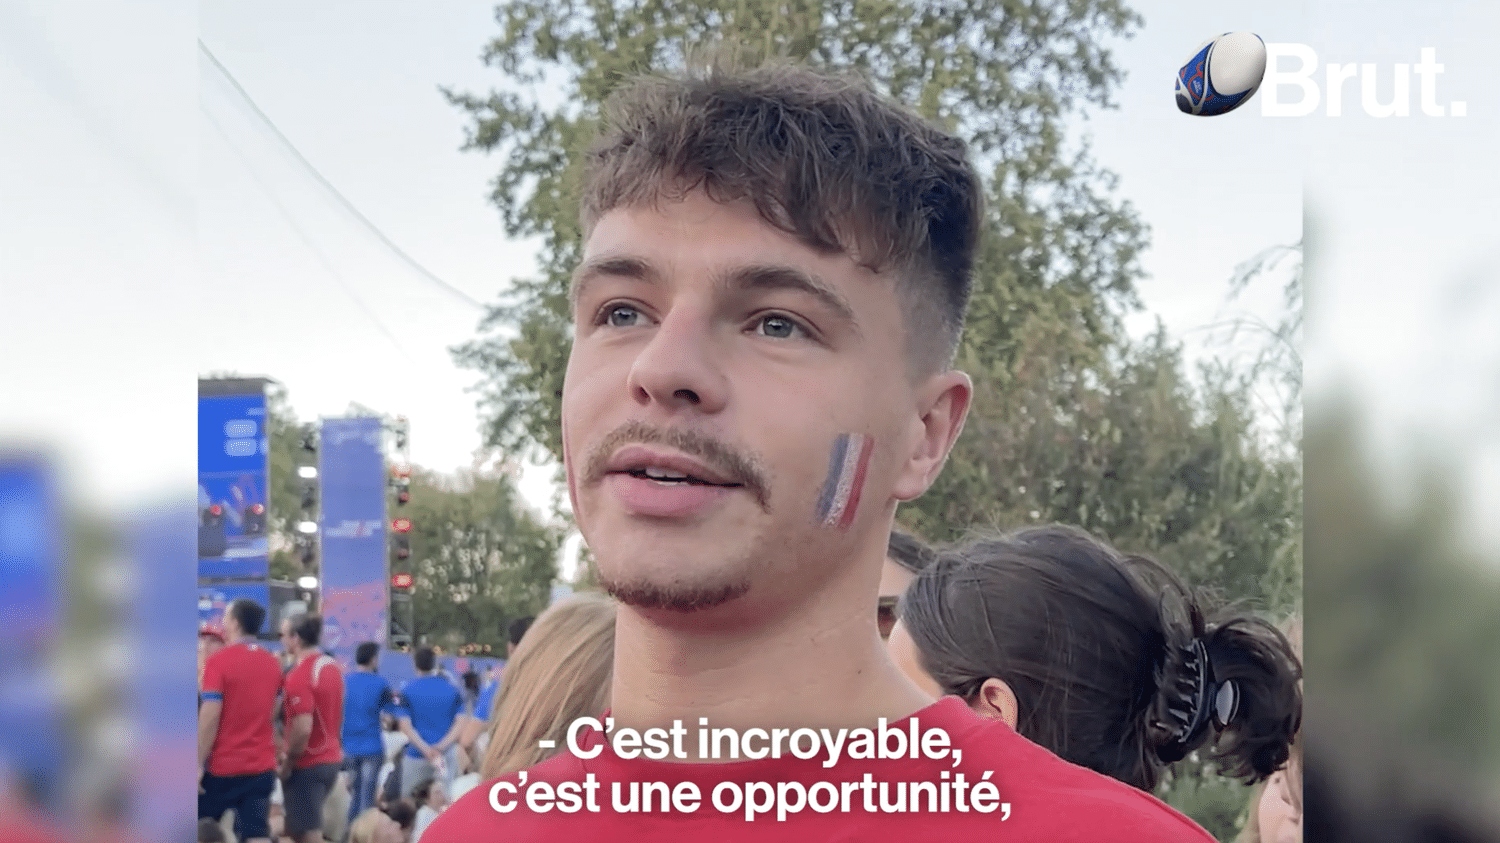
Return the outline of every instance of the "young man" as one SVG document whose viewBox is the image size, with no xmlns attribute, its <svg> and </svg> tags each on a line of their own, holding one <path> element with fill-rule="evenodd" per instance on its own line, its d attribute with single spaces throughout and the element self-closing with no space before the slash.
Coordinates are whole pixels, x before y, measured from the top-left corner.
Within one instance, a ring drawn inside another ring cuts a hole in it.
<svg viewBox="0 0 1500 843">
<path fill-rule="evenodd" d="M 357 645 L 355 652 L 356 669 L 345 678 L 345 695 L 341 741 L 345 757 L 345 768 L 350 775 L 352 793 L 347 820 L 351 822 L 368 808 L 374 807 L 378 776 L 385 757 L 382 731 L 381 714 L 395 714 L 394 695 L 388 681 L 378 673 L 379 644 L 368 641 Z"/>
<path fill-rule="evenodd" d="M 410 741 L 401 759 L 401 797 L 409 796 L 414 788 L 425 780 L 436 778 L 450 784 L 457 767 L 457 742 L 464 723 L 462 695 L 456 685 L 443 675 L 431 647 L 421 647 L 413 655 L 414 666 L 420 676 L 406 685 L 401 692 L 400 727 Z"/>
<path fill-rule="evenodd" d="M 318 648 L 323 621 L 317 614 L 299 614 L 283 620 L 281 632 L 282 644 L 295 663 L 285 679 L 284 707 L 286 752 L 280 766 L 285 816 L 285 835 L 300 843 L 323 843 L 324 803 L 337 778 L 343 759 L 340 737 L 344 699 L 344 678 L 335 660 Z"/>
<path fill-rule="evenodd" d="M 935 702 L 891 663 L 877 629 L 877 591 L 896 505 L 924 493 L 942 467 L 970 405 L 970 380 L 950 367 L 965 311 L 982 213 L 981 186 L 962 143 L 873 93 L 860 81 L 790 67 L 627 84 L 607 107 L 603 138 L 590 156 L 582 202 L 583 255 L 572 286 L 575 332 L 563 393 L 562 438 L 571 502 L 605 588 L 620 601 L 608 734 L 589 730 L 572 750 L 464 796 L 432 825 L 422 843 L 480 840 L 951 840 L 1209 841 L 1202 829 L 1145 793 L 1066 763 L 952 698 Z M 876 729 L 882 719 L 898 731 L 942 729 L 963 757 L 869 759 L 781 756 L 728 764 L 700 750 L 698 728 L 735 729 L 761 751 L 773 730 Z M 623 730 L 670 729 L 681 722 L 685 757 L 654 760 L 614 741 Z M 660 783 L 682 797 L 679 804 L 632 812 L 616 807 L 616 784 L 628 808 L 632 784 Z M 876 791 L 893 800 L 911 784 L 944 788 L 944 801 L 894 813 L 872 803 Z M 592 778 L 596 810 L 565 811 L 541 789 Z M 746 806 L 780 790 L 791 810 L 746 819 Z"/>
<path fill-rule="evenodd" d="M 276 753 L 273 722 L 276 700 L 283 684 L 278 658 L 255 642 L 266 616 L 265 609 L 251 600 L 234 600 L 226 611 L 223 624 L 227 644 L 206 659 L 202 685 L 202 704 L 199 709 L 198 754 L 200 770 L 198 817 L 219 820 L 228 809 L 233 809 L 235 838 L 246 843 L 269 843 L 268 819 L 271 795 L 275 783 Z"/>
</svg>

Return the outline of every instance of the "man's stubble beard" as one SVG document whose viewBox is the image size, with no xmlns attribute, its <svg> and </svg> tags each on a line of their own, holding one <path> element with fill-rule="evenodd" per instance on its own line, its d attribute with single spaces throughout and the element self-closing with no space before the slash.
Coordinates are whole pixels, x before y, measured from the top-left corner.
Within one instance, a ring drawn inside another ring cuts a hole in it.
<svg viewBox="0 0 1500 843">
<path fill-rule="evenodd" d="M 642 579 L 621 581 L 601 579 L 601 585 L 607 593 L 623 604 L 642 609 L 689 613 L 710 609 L 726 604 L 748 593 L 751 584 L 746 579 L 714 586 L 678 586 L 661 584 Z"/>
<path fill-rule="evenodd" d="M 608 575 L 600 566 L 600 585 L 606 592 L 623 604 L 641 609 L 688 613 L 698 612 L 718 607 L 742 597 L 750 590 L 752 578 L 748 563 L 742 561 L 731 566 L 730 573 L 711 577 L 703 581 L 694 581 L 692 568 L 682 572 L 685 576 L 666 571 L 658 571 L 653 574 L 629 573 L 619 576 Z"/>
</svg>

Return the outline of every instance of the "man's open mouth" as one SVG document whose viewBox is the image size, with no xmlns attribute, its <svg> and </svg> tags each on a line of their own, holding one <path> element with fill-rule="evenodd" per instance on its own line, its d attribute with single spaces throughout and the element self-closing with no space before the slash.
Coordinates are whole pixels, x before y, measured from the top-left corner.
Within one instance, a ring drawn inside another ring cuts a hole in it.
<svg viewBox="0 0 1500 843">
<path fill-rule="evenodd" d="M 649 467 L 621 472 L 639 478 L 649 480 L 665 485 L 673 484 L 711 486 L 726 488 L 734 488 L 743 485 L 738 483 L 714 483 L 687 474 L 666 469 Z"/>
</svg>

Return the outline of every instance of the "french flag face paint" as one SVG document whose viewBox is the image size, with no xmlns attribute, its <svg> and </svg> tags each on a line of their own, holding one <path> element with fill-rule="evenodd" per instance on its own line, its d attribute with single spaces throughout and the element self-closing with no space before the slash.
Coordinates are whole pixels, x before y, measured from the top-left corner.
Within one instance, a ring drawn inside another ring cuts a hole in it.
<svg viewBox="0 0 1500 843">
<path fill-rule="evenodd" d="M 873 447 L 873 437 L 861 434 L 841 434 L 835 439 L 832 450 L 828 475 L 818 501 L 817 519 L 824 526 L 846 529 L 852 524 L 862 492 Z"/>
</svg>

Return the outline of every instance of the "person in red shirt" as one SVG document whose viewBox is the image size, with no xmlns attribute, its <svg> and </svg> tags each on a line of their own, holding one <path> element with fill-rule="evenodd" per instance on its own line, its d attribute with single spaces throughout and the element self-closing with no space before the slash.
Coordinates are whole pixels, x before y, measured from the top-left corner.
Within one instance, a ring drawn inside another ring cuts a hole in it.
<svg viewBox="0 0 1500 843">
<path fill-rule="evenodd" d="M 200 771 L 198 817 L 219 820 L 227 809 L 235 811 L 235 838 L 246 843 L 269 842 L 268 814 L 275 781 L 276 754 L 273 721 L 276 700 L 283 682 L 278 659 L 254 640 L 265 620 L 266 610 L 254 601 L 239 598 L 229 605 L 223 623 L 227 644 L 206 659 L 202 685 L 203 702 L 199 709 L 198 756 Z"/>
<path fill-rule="evenodd" d="M 284 834 L 299 843 L 323 843 L 323 804 L 336 781 L 343 759 L 340 739 L 342 724 L 344 685 L 343 674 L 336 661 L 318 648 L 323 621 L 317 614 L 300 614 L 283 620 L 280 639 L 295 664 L 285 678 L 284 706 L 286 753 L 280 764 L 285 812 Z"/>
<path fill-rule="evenodd" d="M 574 331 L 561 402 L 561 437 L 570 501 L 602 586 L 620 602 L 609 714 L 564 753 L 468 792 L 435 820 L 421 843 L 467 843 L 480 840 L 820 841 L 989 839 L 1057 843 L 1209 843 L 1206 832 L 1149 794 L 1067 762 L 950 697 L 935 702 L 893 664 L 877 628 L 879 581 L 896 508 L 932 485 L 962 427 L 971 399 L 971 380 L 953 367 L 985 215 L 981 182 L 962 141 L 879 94 L 858 78 L 780 64 L 743 72 L 716 70 L 624 81 L 610 100 L 583 176 L 581 258 L 570 287 Z M 906 737 L 896 760 L 864 757 L 882 727 Z M 737 755 L 699 735 L 705 723 L 749 741 Z M 667 748 L 629 741 L 677 731 Z M 808 744 L 824 730 L 843 743 Z M 926 748 L 909 754 L 913 728 Z"/>
</svg>

